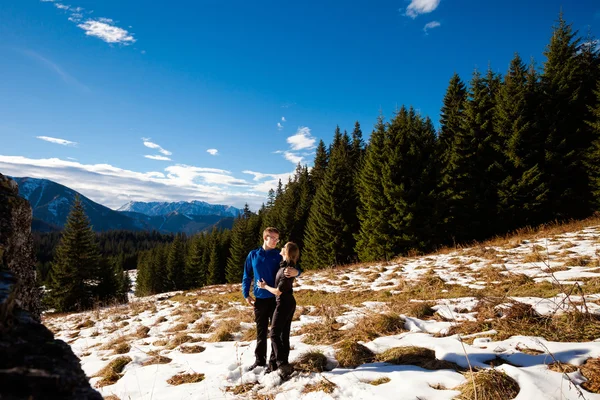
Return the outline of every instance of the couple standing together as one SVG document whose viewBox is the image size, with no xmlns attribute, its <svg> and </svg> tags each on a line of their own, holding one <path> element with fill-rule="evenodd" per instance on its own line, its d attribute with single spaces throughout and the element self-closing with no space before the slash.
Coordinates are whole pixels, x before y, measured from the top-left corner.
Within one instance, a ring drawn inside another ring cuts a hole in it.
<svg viewBox="0 0 600 400">
<path fill-rule="evenodd" d="M 242 283 L 242 292 L 247 304 L 253 305 L 257 332 L 257 341 L 255 353 L 255 362 L 249 369 L 253 369 L 260 366 L 267 366 L 267 372 L 271 372 L 279 369 L 282 375 L 288 375 L 293 371 L 288 362 L 290 347 L 289 341 L 291 324 L 296 306 L 292 288 L 294 279 L 302 272 L 297 265 L 299 254 L 299 248 L 295 243 L 287 242 L 280 252 L 276 247 L 279 241 L 279 232 L 276 228 L 268 227 L 263 232 L 263 245 L 249 253 L 245 262 Z M 267 365 L 267 336 L 269 323 L 271 319 L 270 337 L 271 341 L 271 354 Z M 254 298 L 249 294 L 251 282 L 254 282 L 253 289 Z"/>
</svg>

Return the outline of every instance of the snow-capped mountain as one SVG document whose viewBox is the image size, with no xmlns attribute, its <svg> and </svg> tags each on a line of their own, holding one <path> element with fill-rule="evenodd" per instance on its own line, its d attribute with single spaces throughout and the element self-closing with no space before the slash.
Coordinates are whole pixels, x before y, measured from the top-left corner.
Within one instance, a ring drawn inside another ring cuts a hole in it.
<svg viewBox="0 0 600 400">
<path fill-rule="evenodd" d="M 230 229 L 233 225 L 234 216 L 238 216 L 239 210 L 229 206 L 213 206 L 207 203 L 197 202 L 197 209 L 187 208 L 185 213 L 177 210 L 173 210 L 164 214 L 150 215 L 132 210 L 124 211 L 116 211 L 97 203 L 67 187 L 49 180 L 24 177 L 22 178 L 13 178 L 19 186 L 19 195 L 29 201 L 33 210 L 34 221 L 31 228 L 38 231 L 48 231 L 62 229 L 66 223 L 67 217 L 73 205 L 76 195 L 80 196 L 86 213 L 95 231 L 120 230 L 138 231 L 143 230 L 154 230 L 164 233 L 175 233 L 182 232 L 189 234 L 210 230 L 214 227 Z M 202 210 L 208 212 L 211 207 L 215 207 L 214 212 L 206 214 L 193 214 Z M 171 204 L 169 203 L 137 203 L 141 204 Z"/>
<path fill-rule="evenodd" d="M 211 215 L 215 215 L 225 217 L 237 217 L 241 212 L 241 210 L 232 206 L 224 205 L 215 205 L 200 201 L 193 200 L 188 202 L 184 201 L 174 202 L 141 202 L 131 201 L 119 208 L 117 211 L 125 212 L 134 212 L 144 214 L 150 216 L 162 216 L 170 214 L 174 212 L 188 216 Z"/>
<path fill-rule="evenodd" d="M 49 180 L 24 177 L 25 178 L 13 178 L 19 186 L 19 195 L 29 201 L 33 211 L 33 217 L 45 223 L 47 229 L 47 225 L 60 228 L 64 226 L 77 194 L 81 198 L 85 211 L 95 231 L 102 231 L 115 229 L 130 230 L 139 230 L 146 229 L 145 225 L 125 215 L 119 213 L 93 201 L 70 188 Z"/>
</svg>

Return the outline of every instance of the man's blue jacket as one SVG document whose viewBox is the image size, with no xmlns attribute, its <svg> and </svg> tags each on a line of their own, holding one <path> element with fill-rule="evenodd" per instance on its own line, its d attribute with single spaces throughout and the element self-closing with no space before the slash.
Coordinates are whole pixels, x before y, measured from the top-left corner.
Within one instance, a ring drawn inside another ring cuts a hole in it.
<svg viewBox="0 0 600 400">
<path fill-rule="evenodd" d="M 261 247 L 249 252 L 244 267 L 244 272 L 242 282 L 242 291 L 244 298 L 248 298 L 251 283 L 254 279 L 253 295 L 257 298 L 263 299 L 275 297 L 267 290 L 260 289 L 256 283 L 262 279 L 271 287 L 275 287 L 275 277 L 279 268 L 282 258 L 280 254 L 280 249 L 265 250 Z M 295 267 L 301 272 L 298 266 Z"/>
</svg>

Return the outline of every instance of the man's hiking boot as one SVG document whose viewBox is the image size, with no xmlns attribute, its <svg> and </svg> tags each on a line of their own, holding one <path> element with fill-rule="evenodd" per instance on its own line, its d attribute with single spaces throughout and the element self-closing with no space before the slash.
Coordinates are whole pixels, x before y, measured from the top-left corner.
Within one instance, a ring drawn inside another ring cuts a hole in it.
<svg viewBox="0 0 600 400">
<path fill-rule="evenodd" d="M 248 367 L 247 371 L 251 371 L 258 367 L 263 367 L 267 365 L 265 363 L 261 363 L 257 361 L 256 361 L 249 367 Z"/>
<path fill-rule="evenodd" d="M 283 380 L 287 379 L 294 371 L 293 366 L 290 364 L 283 364 L 279 366 L 279 373 Z"/>
<path fill-rule="evenodd" d="M 269 362 L 269 364 L 265 372 L 267 374 L 277 370 L 278 368 L 276 362 Z"/>
</svg>

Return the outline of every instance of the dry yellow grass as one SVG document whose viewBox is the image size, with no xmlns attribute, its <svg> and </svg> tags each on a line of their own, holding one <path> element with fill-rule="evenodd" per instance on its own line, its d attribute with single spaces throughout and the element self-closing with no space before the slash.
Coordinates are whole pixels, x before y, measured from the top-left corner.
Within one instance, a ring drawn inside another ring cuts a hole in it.
<svg viewBox="0 0 600 400">
<path fill-rule="evenodd" d="M 247 329 L 242 332 L 242 335 L 240 339 L 242 341 L 252 341 L 256 339 L 257 332 L 256 327 L 252 327 L 252 328 Z"/>
<path fill-rule="evenodd" d="M 179 351 L 180 351 L 185 354 L 193 354 L 203 352 L 206 348 L 200 345 L 187 345 L 185 346 L 180 346 Z"/>
<path fill-rule="evenodd" d="M 188 325 L 185 323 L 179 323 L 175 325 L 167 330 L 165 331 L 172 333 L 184 331 L 186 330 Z"/>
<path fill-rule="evenodd" d="M 450 329 L 449 334 L 471 334 L 491 330 L 497 330 L 496 340 L 503 340 L 513 336 L 521 335 L 526 336 L 538 336 L 543 337 L 547 340 L 563 342 L 579 342 L 592 341 L 600 337 L 600 318 L 593 314 L 586 314 L 578 312 L 565 313 L 551 316 L 541 316 L 536 313 L 531 306 L 520 303 L 516 303 L 509 309 L 505 311 L 505 318 L 498 318 L 487 320 L 470 321 L 454 326 Z"/>
<path fill-rule="evenodd" d="M 205 375 L 201 373 L 190 373 L 188 374 L 180 374 L 172 376 L 171 378 L 167 380 L 167 383 L 174 386 L 184 384 L 195 383 L 203 381 L 205 379 Z"/>
<path fill-rule="evenodd" d="M 377 356 L 377 361 L 398 365 L 414 365 L 425 369 L 432 370 L 446 369 L 463 370 L 456 364 L 448 361 L 436 359 L 434 351 L 426 348 L 411 346 L 407 346 L 405 347 L 397 347 L 389 349 Z"/>
<path fill-rule="evenodd" d="M 190 342 L 194 340 L 193 337 L 190 336 L 184 333 L 179 333 L 172 338 L 166 346 L 167 349 L 173 349 L 180 345 L 184 343 Z"/>
<path fill-rule="evenodd" d="M 548 369 L 553 370 L 551 371 L 562 373 L 571 373 L 577 371 L 578 369 L 577 367 L 571 364 L 563 363 L 559 361 L 557 361 L 549 364 L 548 365 Z"/>
<path fill-rule="evenodd" d="M 148 334 L 150 330 L 150 328 L 145 326 L 140 326 L 132 336 L 136 337 L 134 338 L 142 339 L 148 337 Z"/>
<path fill-rule="evenodd" d="M 588 391 L 594 393 L 600 393 L 600 358 L 589 358 L 580 368 L 582 375 L 588 380 L 582 384 L 582 387 Z"/>
<path fill-rule="evenodd" d="M 456 399 L 459 400 L 507 400 L 515 398 L 518 394 L 520 389 L 516 381 L 504 373 L 493 369 L 488 370 L 484 370 L 474 373 L 466 373 L 467 381 L 457 388 L 461 393 Z"/>
<path fill-rule="evenodd" d="M 313 392 L 323 391 L 324 393 L 331 394 L 334 392 L 337 387 L 337 385 L 323 377 L 321 381 L 315 384 L 308 384 L 303 388 L 302 393 L 304 394 L 308 393 Z"/>
<path fill-rule="evenodd" d="M 127 343 L 123 342 L 116 345 L 113 350 L 115 354 L 124 354 L 129 352 L 131 348 L 129 343 Z"/>
<path fill-rule="evenodd" d="M 122 375 L 121 373 L 127 364 L 133 360 L 129 357 L 125 356 L 121 356 L 114 359 L 105 367 L 100 371 L 98 372 L 96 376 L 103 378 L 95 384 L 96 387 L 98 388 L 116 383 Z"/>
<path fill-rule="evenodd" d="M 376 386 L 387 383 L 391 381 L 391 379 L 387 377 L 382 377 L 371 381 L 365 382 L 371 385 Z"/>
<path fill-rule="evenodd" d="M 158 355 L 156 355 L 142 363 L 142 366 L 154 365 L 159 364 L 167 364 L 173 361 L 169 358 L 164 356 Z"/>
<path fill-rule="evenodd" d="M 245 383 L 234 386 L 227 386 L 225 389 L 226 392 L 230 392 L 234 394 L 235 395 L 241 395 L 251 391 L 254 387 L 256 383 L 248 382 L 250 383 Z"/>
<path fill-rule="evenodd" d="M 76 326 L 76 329 L 81 329 L 93 327 L 95 324 L 94 320 L 88 319 L 80 323 Z"/>
<path fill-rule="evenodd" d="M 317 351 L 313 350 L 301 354 L 293 363 L 294 369 L 299 371 L 306 372 L 321 372 L 325 371 L 327 363 L 327 358 L 321 351 Z"/>
<path fill-rule="evenodd" d="M 355 368 L 363 364 L 373 362 L 375 355 L 372 351 L 363 345 L 355 341 L 351 341 L 347 340 L 337 345 L 338 349 L 335 353 L 335 357 L 342 368 Z"/>
</svg>

